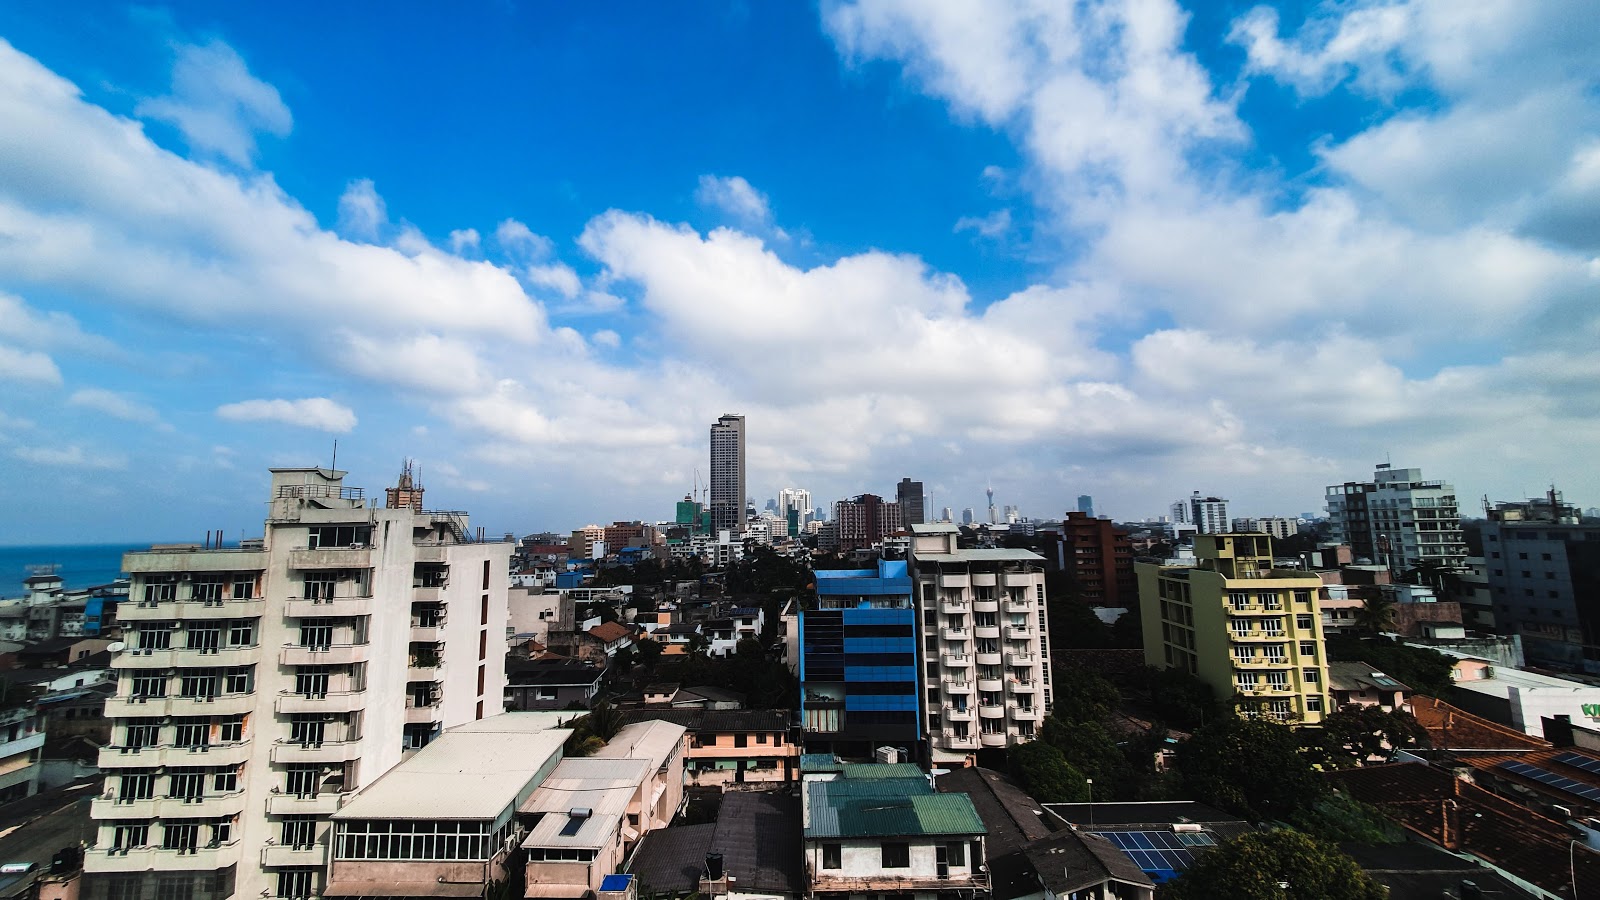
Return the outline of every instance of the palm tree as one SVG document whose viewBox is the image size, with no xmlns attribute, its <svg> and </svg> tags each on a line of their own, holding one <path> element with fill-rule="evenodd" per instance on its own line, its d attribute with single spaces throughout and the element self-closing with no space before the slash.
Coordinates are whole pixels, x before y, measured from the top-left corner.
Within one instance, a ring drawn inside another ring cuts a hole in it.
<svg viewBox="0 0 1600 900">
<path fill-rule="evenodd" d="M 1356 624 L 1361 628 L 1375 635 L 1393 629 L 1396 612 L 1396 605 L 1394 599 L 1382 594 L 1367 598 L 1362 609 L 1357 611 L 1355 618 Z"/>
</svg>

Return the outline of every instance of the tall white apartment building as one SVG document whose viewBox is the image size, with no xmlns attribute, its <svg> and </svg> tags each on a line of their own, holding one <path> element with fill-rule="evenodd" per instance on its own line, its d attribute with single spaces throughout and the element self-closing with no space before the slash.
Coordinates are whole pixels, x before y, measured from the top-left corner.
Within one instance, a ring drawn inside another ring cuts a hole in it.
<svg viewBox="0 0 1600 900">
<path fill-rule="evenodd" d="M 957 528 L 950 524 L 912 525 L 911 564 L 924 653 L 924 687 L 927 706 L 929 742 L 935 760 L 985 747 L 1003 747 L 1033 739 L 1053 704 L 1043 558 L 1029 551 L 1017 549 L 960 549 Z"/>
<path fill-rule="evenodd" d="M 1284 540 L 1298 532 L 1298 524 L 1296 520 L 1282 517 L 1254 517 L 1250 518 L 1236 518 L 1232 520 L 1231 529 L 1232 533 L 1264 533 L 1278 540 Z"/>
<path fill-rule="evenodd" d="M 1335 538 L 1349 544 L 1355 554 L 1398 572 L 1423 564 L 1464 568 L 1467 552 L 1461 531 L 1459 506 L 1454 487 L 1447 482 L 1423 480 L 1420 468 L 1396 469 L 1387 464 L 1379 464 L 1371 482 L 1353 482 L 1327 487 L 1328 509 Z"/>
<path fill-rule="evenodd" d="M 90 806 L 97 834 L 85 857 L 85 900 L 304 898 L 321 895 L 331 815 L 352 792 L 370 783 L 447 727 L 502 712 L 509 558 L 512 544 L 473 542 L 464 513 L 423 511 L 420 489 L 405 476 L 386 506 L 368 505 L 361 489 L 343 486 L 343 472 L 317 468 L 271 469 L 270 509 L 263 537 L 231 550 L 171 544 L 125 555 L 124 568 L 132 578 L 129 600 L 119 608 L 126 646 L 113 656 L 119 689 L 106 705 L 113 735 L 98 759 L 106 774 L 105 793 Z"/>
<path fill-rule="evenodd" d="M 1199 491 L 1194 491 L 1188 501 L 1187 519 L 1181 520 L 1193 525 L 1196 532 L 1200 534 L 1220 534 L 1230 531 L 1231 524 L 1227 510 L 1227 501 L 1223 498 L 1202 496 Z"/>
</svg>

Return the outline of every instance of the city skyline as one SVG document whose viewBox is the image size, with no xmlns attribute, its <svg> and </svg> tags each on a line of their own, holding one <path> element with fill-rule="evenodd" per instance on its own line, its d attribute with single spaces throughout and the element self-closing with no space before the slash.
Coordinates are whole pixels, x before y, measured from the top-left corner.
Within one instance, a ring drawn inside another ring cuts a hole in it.
<svg viewBox="0 0 1600 900">
<path fill-rule="evenodd" d="M 748 417 L 747 496 L 803 486 L 817 505 L 919 479 L 931 508 L 1014 506 L 1030 517 L 1060 517 L 1084 493 L 1112 518 L 1151 517 L 1197 488 L 1242 517 L 1321 512 L 1324 486 L 1365 478 L 1386 459 L 1455 484 L 1463 513 L 1558 487 L 1583 507 L 1600 504 L 1600 478 L 1580 449 L 1600 441 L 1600 314 L 1590 301 L 1600 283 L 1600 108 L 1591 56 L 1600 23 L 1570 2 L 1485 2 L 1470 16 L 1426 0 L 1316 7 L 1094 2 L 1032 8 L 831 0 L 814 7 L 734 4 L 600 16 L 583 9 L 499 6 L 458 10 L 228 6 L 19 6 L 0 27 L 0 163 L 0 493 L 8 504 L 0 545 L 156 540 L 251 532 L 267 466 L 339 463 L 359 485 L 390 485 L 403 458 L 417 458 L 431 493 L 494 532 L 569 528 L 587 521 L 665 517 L 706 468 L 705 426 L 728 409 Z"/>
</svg>

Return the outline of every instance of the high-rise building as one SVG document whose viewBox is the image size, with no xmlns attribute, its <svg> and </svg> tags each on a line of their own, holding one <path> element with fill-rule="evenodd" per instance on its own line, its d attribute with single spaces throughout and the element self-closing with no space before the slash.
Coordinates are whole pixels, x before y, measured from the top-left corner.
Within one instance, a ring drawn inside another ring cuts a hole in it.
<svg viewBox="0 0 1600 900">
<path fill-rule="evenodd" d="M 953 511 L 951 507 L 946 506 L 941 509 L 940 521 L 948 523 L 954 521 Z"/>
<path fill-rule="evenodd" d="M 1250 517 L 1232 519 L 1231 530 L 1235 533 L 1265 533 L 1277 540 L 1287 539 L 1298 532 L 1297 520 L 1281 517 Z"/>
<path fill-rule="evenodd" d="M 922 724 L 916 614 L 912 601 L 912 584 L 905 561 L 880 560 L 875 570 L 816 570 L 817 608 L 798 613 L 802 722 L 807 753 L 823 752 L 855 757 L 869 757 L 879 747 L 905 748 L 921 759 Z"/>
<path fill-rule="evenodd" d="M 833 519 L 838 525 L 839 549 L 844 552 L 868 548 L 882 543 L 885 538 L 902 529 L 899 505 L 885 502 L 881 497 L 871 494 L 864 494 L 853 498 L 835 502 Z"/>
<path fill-rule="evenodd" d="M 897 486 L 896 495 L 900 510 L 901 522 L 904 527 L 924 523 L 926 519 L 925 502 L 923 483 L 919 481 L 913 481 L 908 477 L 903 477 Z"/>
<path fill-rule="evenodd" d="M 1564 503 L 1560 493 L 1552 489 L 1546 497 L 1515 503 L 1498 503 L 1488 510 L 1488 520 L 1483 524 L 1484 562 L 1497 628 L 1520 637 L 1529 663 L 1600 674 L 1600 525 L 1582 525 L 1578 507 Z"/>
<path fill-rule="evenodd" d="M 505 682 L 503 655 L 511 543 L 475 543 L 463 513 L 422 511 L 420 485 L 404 486 L 394 508 L 366 506 L 362 490 L 343 485 L 343 472 L 317 468 L 273 468 L 265 536 L 230 550 L 171 544 L 125 555 L 122 566 L 131 575 L 130 598 L 119 610 L 127 645 L 112 658 L 119 688 L 106 702 L 112 742 L 100 752 L 107 792 L 90 805 L 98 836 L 85 856 L 85 898 L 301 898 L 320 895 L 329 837 L 329 816 L 351 792 L 371 783 L 445 728 L 502 712 Z"/>
<path fill-rule="evenodd" d="M 1220 534 L 1229 532 L 1231 524 L 1227 512 L 1227 500 L 1216 497 L 1202 497 L 1199 491 L 1194 491 L 1187 502 L 1186 519 L 1182 520 L 1194 526 L 1195 531 L 1199 534 Z"/>
<path fill-rule="evenodd" d="M 953 525 L 927 524 L 912 527 L 911 559 L 925 655 L 924 681 L 929 739 L 935 761 L 982 747 L 1002 747 L 1033 739 L 1053 703 L 1050 662 L 1043 557 L 1022 549 L 967 550 L 959 546 L 959 530 Z"/>
<path fill-rule="evenodd" d="M 1054 542 L 1055 557 L 1050 568 L 1064 572 L 1074 599 L 1092 606 L 1130 608 L 1137 603 L 1137 584 L 1134 572 L 1131 540 L 1128 532 L 1115 526 L 1110 520 L 1094 518 L 1080 512 L 1073 511 L 1068 513 L 1059 527 L 1059 536 Z"/>
<path fill-rule="evenodd" d="M 798 536 L 802 525 L 811 518 L 811 496 L 807 490 L 796 488 L 787 488 L 779 491 L 778 504 L 780 517 L 790 525 L 790 537 Z"/>
<path fill-rule="evenodd" d="M 1464 567 L 1467 553 L 1461 531 L 1459 508 L 1453 485 L 1440 481 L 1424 481 L 1419 469 L 1394 469 L 1388 463 L 1378 465 L 1372 482 L 1350 482 L 1325 489 L 1333 538 L 1350 545 L 1355 555 L 1400 573 L 1421 565 Z"/>
<path fill-rule="evenodd" d="M 710 468 L 709 501 L 713 533 L 728 529 L 736 539 L 743 530 L 746 513 L 745 420 L 742 415 L 723 415 L 710 429 Z"/>
<path fill-rule="evenodd" d="M 975 524 L 975 513 L 974 509 L 969 507 L 970 508 L 964 508 L 962 514 L 962 524 L 968 526 Z"/>
<path fill-rule="evenodd" d="M 1077 511 L 1092 519 L 1095 518 L 1093 499 L 1091 495 L 1079 495 L 1077 499 Z"/>
<path fill-rule="evenodd" d="M 1209 684 L 1217 697 L 1239 699 L 1241 711 L 1281 721 L 1315 724 L 1331 709 L 1327 698 L 1328 676 L 1318 596 L 1322 583 L 1317 573 L 1273 569 L 1272 539 L 1258 534 L 1198 534 L 1195 539 L 1195 565 L 1136 564 L 1146 663 L 1159 668 L 1178 668 L 1194 674 Z"/>
</svg>

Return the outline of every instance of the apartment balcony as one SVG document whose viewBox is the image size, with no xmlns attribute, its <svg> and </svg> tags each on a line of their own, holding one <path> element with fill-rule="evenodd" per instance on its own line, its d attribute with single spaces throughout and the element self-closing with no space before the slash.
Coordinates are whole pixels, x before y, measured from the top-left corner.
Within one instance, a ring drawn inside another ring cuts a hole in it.
<svg viewBox="0 0 1600 900">
<path fill-rule="evenodd" d="M 978 665 L 983 666 L 997 666 L 1002 664 L 1002 655 L 998 652 L 979 652 L 975 654 L 975 659 Z"/>
<path fill-rule="evenodd" d="M 280 652 L 279 661 L 282 665 L 347 665 L 368 661 L 369 644 L 335 644 L 312 647 L 295 644 L 286 644 Z"/>
<path fill-rule="evenodd" d="M 980 746 L 978 736 L 970 731 L 965 734 L 958 735 L 953 729 L 945 729 L 935 738 L 936 744 L 945 749 L 976 749 Z"/>
<path fill-rule="evenodd" d="M 339 569 L 367 569 L 372 567 L 372 549 L 365 547 L 302 549 L 291 550 L 289 554 L 289 569 L 296 570 Z"/>
<path fill-rule="evenodd" d="M 89 873 L 210 871 L 238 864 L 241 851 L 238 840 L 214 846 L 206 846 L 188 850 L 168 850 L 157 847 L 145 847 L 129 849 L 89 848 L 84 855 L 84 872 Z"/>
<path fill-rule="evenodd" d="M 1032 586 L 1035 582 L 1037 576 L 1031 573 L 1013 572 L 1007 572 L 1001 574 L 1002 585 L 1009 588 L 1019 588 Z"/>
<path fill-rule="evenodd" d="M 165 745 L 137 748 L 108 746 L 100 749 L 97 762 L 101 769 L 138 768 L 164 766 L 232 766 L 248 761 L 251 749 L 249 740 L 198 747 L 180 747 Z"/>
<path fill-rule="evenodd" d="M 228 600 L 206 601 L 191 600 L 166 602 L 125 601 L 117 605 L 116 617 L 119 623 L 134 623 L 151 620 L 192 622 L 257 618 L 263 615 L 265 608 L 265 599 L 248 600 Z"/>
<path fill-rule="evenodd" d="M 301 796 L 292 794 L 276 793 L 269 796 L 266 801 L 266 811 L 268 815 L 281 816 L 323 816 L 330 815 L 339 809 L 343 795 L 338 792 L 325 792 L 314 795 Z"/>
<path fill-rule="evenodd" d="M 211 795 L 196 799 L 164 797 L 126 801 L 113 797 L 100 797 L 91 801 L 90 816 L 94 820 L 169 818 L 212 818 L 237 816 L 243 812 L 245 804 L 245 792 L 241 790 L 227 793 Z"/>
<path fill-rule="evenodd" d="M 351 617 L 368 616 L 372 614 L 373 598 L 369 596 L 354 596 L 350 597 L 319 598 L 313 599 L 291 598 L 283 604 L 283 614 L 287 617 L 299 618 L 308 617 Z"/>
<path fill-rule="evenodd" d="M 438 682 L 443 676 L 443 667 L 435 665 L 426 667 L 418 666 L 410 666 L 407 670 L 407 682 Z"/>
<path fill-rule="evenodd" d="M 966 589 L 970 587 L 970 577 L 965 574 L 940 574 L 938 577 L 938 587 L 946 589 Z"/>
<path fill-rule="evenodd" d="M 942 664 L 948 668 L 969 668 L 972 664 L 972 660 L 970 656 L 966 654 L 946 654 L 942 656 Z"/>
<path fill-rule="evenodd" d="M 1003 688 L 1003 680 L 999 678 L 979 678 L 977 681 L 978 690 L 985 692 L 1000 692 Z"/>
<path fill-rule="evenodd" d="M 990 573 L 975 573 L 970 576 L 973 588 L 984 587 L 993 587 L 997 586 L 997 577 L 996 573 L 988 572 Z"/>
<path fill-rule="evenodd" d="M 420 625 L 413 625 L 410 629 L 410 642 L 436 643 L 443 639 L 442 620 L 439 624 L 426 626 Z"/>
<path fill-rule="evenodd" d="M 1038 660 L 1038 656 L 1031 652 L 1009 651 L 1005 653 L 1005 665 L 1015 667 L 1030 667 L 1036 664 Z"/>
<path fill-rule="evenodd" d="M 964 679 L 944 679 L 943 686 L 946 693 L 957 694 L 970 694 L 973 689 L 972 681 Z"/>
<path fill-rule="evenodd" d="M 1007 746 L 1009 742 L 1007 733 L 1002 732 L 1000 733 L 984 733 L 979 736 L 981 747 L 1002 748 Z"/>
<path fill-rule="evenodd" d="M 286 764 L 333 764 L 346 762 L 361 758 L 361 740 L 331 741 L 305 743 L 286 740 L 279 740 L 272 746 L 270 754 L 271 762 Z"/>
<path fill-rule="evenodd" d="M 945 614 L 949 615 L 956 614 L 963 614 L 969 611 L 969 604 L 963 600 L 955 600 L 947 598 L 940 602 L 940 611 Z"/>
<path fill-rule="evenodd" d="M 429 586 L 425 587 L 419 586 L 413 588 L 412 598 L 413 602 L 420 602 L 437 603 L 443 600 L 442 594 L 444 589 L 440 586 Z"/>
<path fill-rule="evenodd" d="M 981 718 L 992 720 L 1004 719 L 1006 714 L 1006 707 L 1002 704 L 997 703 L 993 704 L 980 704 L 978 707 L 978 713 Z"/>
<path fill-rule="evenodd" d="M 447 563 L 447 545 L 439 544 L 415 544 L 416 562 L 421 563 Z"/>
<path fill-rule="evenodd" d="M 981 639 L 998 640 L 1000 636 L 1000 627 L 997 625 L 987 625 L 985 626 L 974 626 L 973 633 L 976 638 Z"/>
<path fill-rule="evenodd" d="M 1026 625 L 1008 625 L 1005 629 L 1005 639 L 1015 641 L 1030 641 L 1037 636 L 1035 629 Z"/>
<path fill-rule="evenodd" d="M 1030 613 L 1033 609 L 1032 604 L 1027 601 L 1023 601 L 1007 600 L 1004 605 L 1005 612 L 1010 613 Z"/>
<path fill-rule="evenodd" d="M 973 608 L 974 612 L 983 613 L 998 613 L 999 609 L 999 603 L 996 599 L 991 598 L 987 599 L 975 599 L 973 602 Z"/>
<path fill-rule="evenodd" d="M 250 665 L 260 662 L 261 654 L 259 644 L 239 647 L 221 647 L 213 649 L 199 649 L 179 648 L 142 650 L 133 647 L 116 654 L 112 664 L 115 669 L 154 669 L 228 667 Z"/>
<path fill-rule="evenodd" d="M 297 692 L 286 691 L 281 692 L 275 704 L 275 712 L 282 714 L 309 713 L 325 713 L 329 714 L 346 713 L 364 709 L 366 705 L 366 691 L 333 691 L 305 694 Z"/>
<path fill-rule="evenodd" d="M 971 706 L 958 707 L 952 706 L 945 706 L 942 710 L 942 715 L 945 721 L 962 721 L 969 722 L 973 720 L 974 716 L 974 712 Z"/>
<path fill-rule="evenodd" d="M 945 627 L 941 629 L 941 636 L 944 641 L 959 643 L 967 641 L 971 634 L 964 628 L 957 628 Z"/>
<path fill-rule="evenodd" d="M 227 572 L 264 570 L 268 566 L 269 554 L 265 549 L 201 549 L 197 547 L 193 549 L 151 550 L 130 552 L 123 555 L 123 571 L 129 574 L 157 574 L 177 572 Z"/>
<path fill-rule="evenodd" d="M 215 715 L 219 716 L 240 715 L 253 711 L 255 699 L 253 692 L 205 697 L 176 697 L 172 696 L 143 698 L 139 697 L 119 696 L 107 698 L 104 715 L 108 718 Z"/>
<path fill-rule="evenodd" d="M 424 706 L 413 706 L 408 702 L 405 711 L 405 724 L 425 724 L 440 721 L 442 717 L 442 705 L 437 702 L 433 704 Z"/>
<path fill-rule="evenodd" d="M 327 865 L 327 844 L 318 842 L 308 846 L 301 846 L 270 844 L 261 849 L 261 866 L 266 867 L 311 867 L 322 869 Z"/>
<path fill-rule="evenodd" d="M 1021 680 L 1009 677 L 1006 681 L 1006 689 L 1013 694 L 1032 694 L 1036 692 L 1040 682 L 1033 680 Z"/>
<path fill-rule="evenodd" d="M 1022 706 L 1014 703 L 1007 706 L 1008 715 L 1014 720 L 1038 722 L 1043 718 L 1043 710 L 1036 705 Z"/>
</svg>

